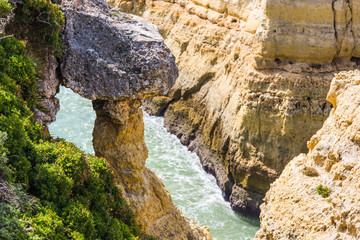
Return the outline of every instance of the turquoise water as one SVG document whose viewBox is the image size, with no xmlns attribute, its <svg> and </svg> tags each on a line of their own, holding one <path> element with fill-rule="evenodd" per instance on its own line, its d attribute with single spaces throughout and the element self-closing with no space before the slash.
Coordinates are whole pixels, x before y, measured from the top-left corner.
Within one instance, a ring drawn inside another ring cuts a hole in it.
<svg viewBox="0 0 360 240">
<path fill-rule="evenodd" d="M 145 132 L 145 141 L 149 150 L 149 157 L 146 165 L 155 172 L 163 181 L 170 193 L 173 200 L 179 207 L 183 211 L 184 215 L 194 220 L 199 224 L 208 227 L 212 235 L 220 240 L 240 240 L 251 239 L 259 228 L 259 222 L 244 217 L 237 214 L 232 211 L 228 202 L 225 202 L 213 176 L 205 173 L 196 154 L 188 151 L 175 136 L 167 132 L 163 127 L 163 119 L 160 117 L 155 117 L 144 114 Z M 68 89 L 62 87 L 60 92 L 57 96 L 60 100 L 61 108 L 57 116 L 56 122 L 50 125 L 49 128 L 52 135 L 63 138 L 74 143 L 83 150 L 89 153 L 93 153 L 92 142 L 92 131 L 95 118 L 95 114 L 92 108 L 91 101 L 82 98 Z"/>
</svg>

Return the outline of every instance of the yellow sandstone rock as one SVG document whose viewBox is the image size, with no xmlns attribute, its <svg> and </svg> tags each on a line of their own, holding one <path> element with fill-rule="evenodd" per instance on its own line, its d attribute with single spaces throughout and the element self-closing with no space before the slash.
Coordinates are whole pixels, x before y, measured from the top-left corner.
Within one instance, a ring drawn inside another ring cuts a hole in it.
<svg viewBox="0 0 360 240">
<path fill-rule="evenodd" d="M 183 143 L 198 153 L 205 169 L 215 175 L 219 185 L 235 210 L 254 215 L 259 214 L 259 206 L 266 191 L 270 189 L 265 198 L 261 216 L 261 228 L 255 239 L 360 239 L 359 196 L 360 122 L 359 71 L 350 71 L 360 66 L 360 1 L 350 0 L 191 0 L 158 1 L 108 0 L 111 4 L 123 10 L 137 14 L 158 25 L 166 43 L 176 57 L 180 75 L 167 96 L 171 99 L 164 113 L 166 127 L 180 138 Z M 324 198 L 316 192 L 320 185 L 330 189 L 329 196 Z M 331 110 L 331 115 L 321 130 L 307 142 L 321 127 Z M 325 100 L 334 76 L 330 91 L 327 97 L 330 103 Z M 270 186 L 281 174 L 280 178 Z"/>
<path fill-rule="evenodd" d="M 172 239 L 176 240 L 189 239 L 197 240 L 202 239 L 213 239 L 210 235 L 209 230 L 205 227 L 200 227 L 193 221 L 185 217 L 182 213 L 172 201 L 171 197 L 160 179 L 149 169 L 145 165 L 148 153 L 144 140 L 144 127 L 142 116 L 141 104 L 139 100 L 105 101 L 97 100 L 92 103 L 97 114 L 93 135 L 93 144 L 96 155 L 105 158 L 109 164 L 124 195 L 130 204 L 131 209 L 135 214 L 137 223 L 142 231 L 155 236 L 159 239 L 167 240 Z"/>
<path fill-rule="evenodd" d="M 286 167 L 278 180 L 273 183 L 265 198 L 265 202 L 261 207 L 261 228 L 254 239 L 317 239 L 322 240 L 335 239 L 339 240 L 346 239 L 360 239 L 360 197 L 360 144 L 359 140 L 360 124 L 360 72 L 356 70 L 337 74 L 333 80 L 327 99 L 335 106 L 323 126 L 309 141 L 310 151 L 307 155 L 302 154 L 293 159 Z M 328 196 L 324 198 L 317 193 L 317 189 L 320 184 L 330 190 Z M 315 174 L 309 174 L 309 167 Z"/>
<path fill-rule="evenodd" d="M 351 57 L 360 57 L 360 40 L 359 36 L 360 32 L 360 2 L 353 0 L 268 0 L 263 2 L 263 9 L 264 9 L 261 26 L 256 32 L 258 45 L 256 53 L 262 58 L 269 60 L 277 58 L 281 60 L 286 59 L 292 61 L 304 62 L 316 64 L 322 64 L 327 62 L 331 62 L 335 59 L 345 59 L 350 60 Z"/>
<path fill-rule="evenodd" d="M 156 1 L 108 0 L 111 4 L 123 10 L 138 14 L 158 26 L 167 44 L 176 57 L 177 64 L 179 68 L 179 77 L 167 96 L 172 98 L 164 113 L 166 127 L 200 156 L 204 168 L 215 175 L 219 185 L 235 210 L 257 216 L 265 193 L 289 161 L 298 154 L 307 152 L 306 142 L 322 125 L 330 110 L 330 104 L 325 100 L 331 81 L 335 73 L 342 69 L 352 69 L 357 66 L 358 58 L 357 42 L 347 32 L 357 34 L 359 10 L 357 1 L 339 1 L 323 0 L 319 1 L 303 0 L 296 1 L 278 0 L 247 0 L 219 1 L 200 0 Z M 335 38 L 334 19 L 334 11 L 336 15 L 335 23 L 338 39 Z M 351 53 L 344 50 L 351 47 Z"/>
</svg>

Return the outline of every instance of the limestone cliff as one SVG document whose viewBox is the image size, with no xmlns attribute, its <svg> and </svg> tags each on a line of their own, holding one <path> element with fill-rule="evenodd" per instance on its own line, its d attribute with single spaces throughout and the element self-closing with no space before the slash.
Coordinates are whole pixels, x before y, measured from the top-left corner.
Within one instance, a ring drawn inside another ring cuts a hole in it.
<svg viewBox="0 0 360 240">
<path fill-rule="evenodd" d="M 140 100 L 145 97 L 167 93 L 177 77 L 177 68 L 175 64 L 174 57 L 164 43 L 156 27 L 138 17 L 122 13 L 110 7 L 104 1 L 91 0 L 87 1 L 62 1 L 61 8 L 66 19 L 66 26 L 64 32 L 64 40 L 65 48 L 60 68 L 63 84 L 84 97 L 93 100 L 93 105 L 96 112 L 96 120 L 93 133 L 93 143 L 96 156 L 103 157 L 107 160 L 116 177 L 116 180 L 135 215 L 140 228 L 144 232 L 155 236 L 159 239 L 212 239 L 207 229 L 200 227 L 194 222 L 183 216 L 181 212 L 173 203 L 169 194 L 159 178 L 150 170 L 145 167 L 145 163 L 147 156 L 147 150 L 144 140 L 144 130 Z"/>
<path fill-rule="evenodd" d="M 205 169 L 215 175 L 219 185 L 235 210 L 255 216 L 259 214 L 259 206 L 270 185 L 279 175 L 289 160 L 299 154 L 307 151 L 306 142 L 322 125 L 329 113 L 331 106 L 325 99 L 332 79 L 335 73 L 342 69 L 353 69 L 359 62 L 359 5 L 358 1 L 306 0 L 293 1 L 281 0 L 213 1 L 205 0 L 157 1 L 109 0 L 110 4 L 123 10 L 138 14 L 153 23 L 158 25 L 166 43 L 175 55 L 179 69 L 179 76 L 167 97 L 158 97 L 146 101 L 146 108 L 154 113 L 164 115 L 167 129 L 178 136 L 182 142 L 198 153 Z"/>
<path fill-rule="evenodd" d="M 300 155 L 293 159 L 286 167 L 278 180 L 273 183 L 265 198 L 265 202 L 261 209 L 261 228 L 254 239 L 338 239 L 360 239 L 360 233 L 360 201 L 359 197 L 360 193 L 360 133 L 360 72 L 356 70 L 337 74 L 332 83 L 327 99 L 332 103 L 334 107 L 324 125 L 311 139 L 308 143 L 309 153 Z M 329 189 L 328 193 L 321 196 L 316 192 L 320 185 Z"/>
<path fill-rule="evenodd" d="M 275 58 L 284 59 L 292 61 L 299 61 L 317 64 L 321 64 L 331 62 L 335 59 L 345 59 L 350 60 L 351 57 L 360 57 L 360 19 L 359 15 L 360 7 L 360 2 L 352 0 L 300 0 L 296 1 L 288 0 L 267 0 L 262 3 L 264 17 L 262 18 L 261 25 L 256 33 L 258 44 L 257 54 L 266 59 L 271 60 Z"/>
</svg>

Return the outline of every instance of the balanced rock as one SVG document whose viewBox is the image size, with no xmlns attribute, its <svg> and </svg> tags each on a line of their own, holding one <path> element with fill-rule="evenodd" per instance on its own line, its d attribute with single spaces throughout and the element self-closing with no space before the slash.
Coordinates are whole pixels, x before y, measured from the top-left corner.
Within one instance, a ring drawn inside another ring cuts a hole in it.
<svg viewBox="0 0 360 240">
<path fill-rule="evenodd" d="M 145 233 L 153 235 L 159 239 L 212 239 L 207 228 L 200 227 L 193 221 L 185 217 L 172 201 L 171 197 L 160 179 L 149 169 L 145 167 L 147 156 L 147 149 L 144 140 L 144 125 L 142 119 L 141 100 L 148 96 L 165 95 L 174 83 L 178 73 L 174 57 L 164 43 L 156 27 L 138 17 L 122 13 L 108 6 L 105 1 L 97 0 L 87 1 L 61 1 L 61 7 L 66 19 L 66 25 L 64 33 L 65 48 L 61 66 L 63 84 L 84 97 L 93 100 L 93 106 L 96 113 L 96 119 L 93 134 L 93 143 L 96 156 L 105 158 L 114 174 L 117 182 L 136 217 L 140 230 Z"/>
<path fill-rule="evenodd" d="M 177 70 L 174 57 L 164 43 L 162 38 L 155 26 L 138 17 L 120 12 L 110 7 L 103 1 L 70 1 L 61 3 L 61 8 L 66 18 L 66 25 L 64 33 L 64 42 L 65 46 L 61 67 L 62 76 L 64 85 L 86 98 L 93 100 L 113 100 L 129 98 L 142 98 L 153 95 L 165 94 L 173 84 L 177 76 Z"/>
</svg>

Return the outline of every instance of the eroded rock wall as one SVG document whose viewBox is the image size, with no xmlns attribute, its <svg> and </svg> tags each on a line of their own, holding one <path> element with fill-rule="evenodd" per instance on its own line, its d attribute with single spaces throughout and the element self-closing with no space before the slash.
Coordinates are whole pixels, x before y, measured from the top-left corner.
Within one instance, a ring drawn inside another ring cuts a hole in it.
<svg viewBox="0 0 360 240">
<path fill-rule="evenodd" d="M 332 83 L 327 99 L 332 103 L 334 107 L 324 125 L 311 139 L 308 143 L 309 153 L 300 155 L 293 159 L 286 167 L 278 180 L 273 183 L 265 198 L 265 202 L 261 209 L 261 229 L 256 235 L 256 239 L 360 239 L 360 233 L 360 204 L 359 200 L 360 190 L 360 80 L 360 72 L 356 70 L 337 74 Z M 320 196 L 316 190 L 320 185 L 329 189 L 328 195 Z"/>
<path fill-rule="evenodd" d="M 64 40 L 65 48 L 60 68 L 63 84 L 82 96 L 92 100 L 96 118 L 93 134 L 93 143 L 96 156 L 105 158 L 116 176 L 116 180 L 135 215 L 141 231 L 153 235 L 159 239 L 212 239 L 207 228 L 200 227 L 193 221 L 183 216 L 180 210 L 174 205 L 168 192 L 160 179 L 152 171 L 145 167 L 145 163 L 147 156 L 147 150 L 144 140 L 144 125 L 142 120 L 141 99 L 147 96 L 165 95 L 174 83 L 178 73 L 174 57 L 164 43 L 162 38 L 155 26 L 136 16 L 122 13 L 108 6 L 105 1 L 92 0 L 84 1 L 74 1 L 70 0 L 61 2 L 61 8 L 66 19 L 66 26 L 64 32 Z"/>
<path fill-rule="evenodd" d="M 138 14 L 158 26 L 167 44 L 174 54 L 179 68 L 179 77 L 166 98 L 160 97 L 145 101 L 146 108 L 157 114 L 164 115 L 167 129 L 178 136 L 182 142 L 198 153 L 205 169 L 215 175 L 221 188 L 235 210 L 256 216 L 263 198 L 271 183 L 278 177 L 285 166 L 291 159 L 300 153 L 307 152 L 306 142 L 321 127 L 331 108 L 331 104 L 326 101 L 326 95 L 335 73 L 342 69 L 352 69 L 358 66 L 358 47 L 357 43 L 359 7 L 357 1 L 313 1 L 309 0 L 297 1 L 274 0 L 222 1 L 189 0 L 177 1 L 157 1 L 109 0 L 110 4 L 126 11 Z"/>
<path fill-rule="evenodd" d="M 298 61 L 319 64 L 328 63 L 338 59 L 344 59 L 349 60 L 353 57 L 360 57 L 360 2 L 355 0 L 299 0 L 295 1 L 289 0 L 267 0 L 262 2 L 264 11 L 261 25 L 257 31 L 256 35 L 257 41 L 257 49 L 256 53 L 262 58 L 269 60 L 276 58 L 283 60 Z"/>
<path fill-rule="evenodd" d="M 149 169 L 145 165 L 148 153 L 144 140 L 144 124 L 142 119 L 143 115 L 140 108 L 141 100 L 107 101 L 98 100 L 93 102 L 93 105 L 97 115 L 93 133 L 93 142 L 96 155 L 103 157 L 108 161 L 116 177 L 117 182 L 121 186 L 126 199 L 128 200 L 135 215 L 138 224 L 142 231 L 155 236 L 159 239 L 212 239 L 207 229 L 197 226 L 196 223 L 183 216 L 181 211 L 174 205 L 168 192 L 160 179 Z"/>
<path fill-rule="evenodd" d="M 34 48 L 33 52 L 36 56 L 37 59 L 41 59 L 41 73 L 42 78 L 37 81 L 39 97 L 38 103 L 38 107 L 34 109 L 34 117 L 41 123 L 45 125 L 50 124 L 56 120 L 56 115 L 60 108 L 59 100 L 54 96 L 57 94 L 60 84 L 60 80 L 57 73 L 57 70 L 59 66 L 58 62 L 56 58 L 50 50 L 45 48 L 40 49 L 38 48 Z M 44 129 L 47 131 L 47 128 Z"/>
</svg>

